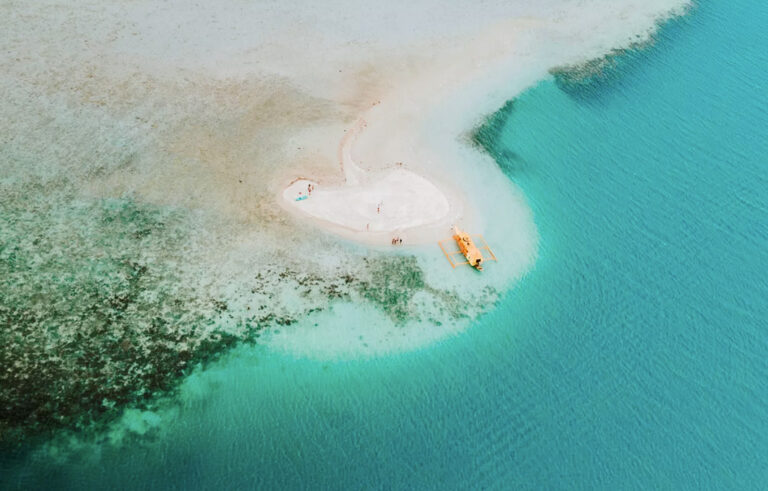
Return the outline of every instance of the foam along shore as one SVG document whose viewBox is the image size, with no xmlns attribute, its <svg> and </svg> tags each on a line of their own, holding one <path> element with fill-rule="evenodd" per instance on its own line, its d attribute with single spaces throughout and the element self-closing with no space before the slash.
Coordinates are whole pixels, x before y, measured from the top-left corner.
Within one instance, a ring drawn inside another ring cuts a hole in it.
<svg viewBox="0 0 768 491">
<path fill-rule="evenodd" d="M 344 183 L 338 186 L 325 186 L 311 179 L 297 178 L 283 190 L 283 202 L 288 208 L 313 219 L 314 223 L 348 238 L 368 243 L 387 244 L 394 238 L 400 238 L 410 244 L 434 240 L 444 234 L 460 208 L 450 203 L 459 199 L 455 196 L 450 197 L 427 178 L 405 167 L 402 162 L 394 162 L 391 167 L 367 172 L 356 164 L 352 156 L 352 146 L 366 126 L 365 120 L 361 119 L 346 134 L 339 145 L 339 160 L 344 176 Z"/>
</svg>

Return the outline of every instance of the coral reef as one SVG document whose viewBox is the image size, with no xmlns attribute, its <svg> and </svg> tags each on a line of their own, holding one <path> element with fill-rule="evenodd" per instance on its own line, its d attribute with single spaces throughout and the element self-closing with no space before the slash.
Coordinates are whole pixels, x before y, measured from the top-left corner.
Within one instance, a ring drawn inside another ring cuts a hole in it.
<svg viewBox="0 0 768 491">
<path fill-rule="evenodd" d="M 300 317 L 324 309 L 333 301 L 369 302 L 386 313 L 396 325 L 421 318 L 427 310 L 413 299 L 418 292 L 429 293 L 445 316 L 440 320 L 429 314 L 435 324 L 467 315 L 466 303 L 454 293 L 429 286 L 415 256 L 376 255 L 359 259 L 350 268 L 311 271 L 279 263 L 263 267 L 245 282 L 246 300 L 208 288 L 195 278 L 207 272 L 199 267 L 206 261 L 201 251 L 219 241 L 206 230 L 206 223 L 189 210 L 155 206 L 129 199 L 71 199 L 61 181 L 47 185 L 39 183 L 3 187 L 0 209 L 0 442 L 21 441 L 26 434 L 46 434 L 55 429 L 89 425 L 114 419 L 124 407 L 148 408 L 156 396 L 173 389 L 182 377 L 198 364 L 208 362 L 239 342 L 257 342 L 263 329 L 289 326 Z M 303 302 L 289 308 L 280 296 L 285 291 L 297 292 Z"/>
</svg>

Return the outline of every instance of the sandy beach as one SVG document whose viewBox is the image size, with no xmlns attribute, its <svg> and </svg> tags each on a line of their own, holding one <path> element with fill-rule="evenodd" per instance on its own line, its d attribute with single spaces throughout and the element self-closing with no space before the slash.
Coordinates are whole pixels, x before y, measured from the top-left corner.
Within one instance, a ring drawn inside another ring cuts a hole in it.
<svg viewBox="0 0 768 491">
<path fill-rule="evenodd" d="M 439 240 L 445 236 L 450 225 L 459 218 L 459 197 L 455 195 L 449 197 L 428 179 L 410 170 L 400 161 L 392 163 L 388 168 L 365 171 L 357 165 L 352 156 L 353 146 L 367 126 L 365 119 L 361 119 L 346 132 L 339 145 L 339 161 L 344 178 L 344 184 L 325 186 L 309 179 L 297 178 L 282 192 L 283 204 L 287 209 L 308 217 L 332 231 L 352 240 L 379 245 L 410 245 Z"/>
</svg>

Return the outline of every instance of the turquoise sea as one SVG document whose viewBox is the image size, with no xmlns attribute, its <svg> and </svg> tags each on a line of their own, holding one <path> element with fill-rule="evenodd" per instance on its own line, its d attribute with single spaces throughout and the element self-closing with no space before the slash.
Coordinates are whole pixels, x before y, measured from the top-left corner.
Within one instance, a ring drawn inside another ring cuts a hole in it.
<svg viewBox="0 0 768 491">
<path fill-rule="evenodd" d="M 60 465 L 45 459 L 3 458 L 0 467 L 6 487 L 184 489 L 412 488 L 416 489 L 551 488 L 765 488 L 768 484 L 768 85 L 768 6 L 759 0 L 700 2 L 687 16 L 664 25 L 653 44 L 615 56 L 602 72 L 585 81 L 544 80 L 498 112 L 483 132 L 487 146 L 507 175 L 525 191 L 541 236 L 535 268 L 504 300 L 463 335 L 415 352 L 370 360 L 329 362 L 295 359 L 255 347 L 240 347 L 184 384 L 176 410 L 158 416 L 160 426 L 122 447 L 109 447 Z M 148 416 L 133 422 L 139 429 L 159 423 Z"/>
</svg>

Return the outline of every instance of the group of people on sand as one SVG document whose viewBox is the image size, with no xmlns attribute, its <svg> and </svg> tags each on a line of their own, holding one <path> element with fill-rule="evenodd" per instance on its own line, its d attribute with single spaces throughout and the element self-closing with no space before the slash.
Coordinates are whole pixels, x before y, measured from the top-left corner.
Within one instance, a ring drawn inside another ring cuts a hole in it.
<svg viewBox="0 0 768 491">
<path fill-rule="evenodd" d="M 402 245 L 403 241 L 403 239 L 399 237 L 393 237 L 391 241 L 391 244 L 394 245 Z"/>
</svg>

